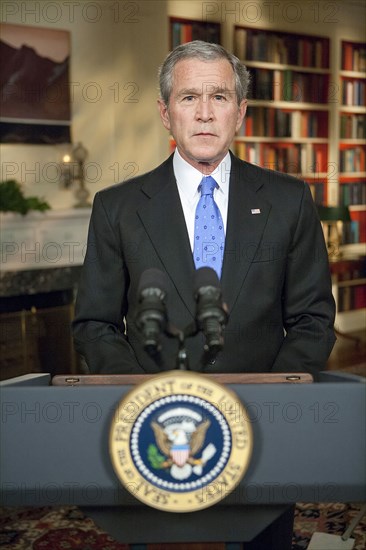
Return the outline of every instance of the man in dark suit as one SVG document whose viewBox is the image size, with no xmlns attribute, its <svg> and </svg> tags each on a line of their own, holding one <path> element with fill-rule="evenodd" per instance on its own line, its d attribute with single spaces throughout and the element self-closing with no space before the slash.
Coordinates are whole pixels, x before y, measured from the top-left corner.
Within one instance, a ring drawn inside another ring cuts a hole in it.
<svg viewBox="0 0 366 550">
<path fill-rule="evenodd" d="M 193 290 L 196 254 L 193 255 L 196 207 L 200 199 L 200 184 L 203 177 L 210 175 L 216 182 L 214 198 L 221 214 L 225 237 L 221 282 L 222 293 L 229 313 L 223 350 L 214 358 L 203 351 L 202 334 L 187 339 L 186 345 L 191 369 L 204 373 L 227 372 L 281 372 L 308 371 L 314 375 L 324 367 L 334 342 L 333 326 L 335 310 L 332 296 L 327 254 L 321 228 L 308 186 L 303 181 L 241 161 L 229 152 L 229 147 L 245 116 L 249 75 L 238 59 L 219 46 L 202 42 L 193 42 L 177 48 L 169 54 L 161 69 L 159 109 L 163 124 L 176 140 L 177 148 L 173 155 L 151 172 L 97 193 L 94 202 L 85 261 L 79 288 L 73 329 L 76 348 L 84 357 L 91 373 L 152 373 L 176 368 L 177 342 L 163 334 L 161 351 L 152 357 L 147 354 L 135 318 L 138 305 L 138 288 L 141 274 L 153 267 L 165 272 L 168 280 L 166 302 L 170 323 L 182 329 L 195 320 L 196 306 Z M 291 529 L 293 513 L 292 509 L 247 548 L 291 548 Z"/>
<path fill-rule="evenodd" d="M 332 297 L 327 255 L 321 228 L 308 186 L 297 179 L 241 161 L 229 152 L 229 147 L 245 116 L 248 73 L 239 60 L 219 46 L 200 42 L 194 42 L 175 49 L 167 58 L 160 72 L 161 96 L 158 101 L 162 122 L 178 143 L 176 151 L 165 163 L 148 173 L 97 193 L 94 202 L 85 261 L 77 299 L 73 328 L 76 348 L 84 357 L 91 373 L 151 373 L 175 368 L 177 344 L 173 339 L 162 336 L 162 351 L 153 358 L 144 351 L 142 338 L 135 322 L 140 276 L 146 270 L 154 266 L 168 274 L 167 310 L 172 324 L 182 329 L 194 320 L 196 305 L 193 293 L 195 266 L 193 255 L 194 215 L 199 198 L 198 188 L 203 175 L 212 175 L 217 183 L 214 197 L 220 209 L 225 229 L 225 248 L 220 286 L 229 312 L 223 351 L 214 360 L 203 352 L 202 334 L 186 341 L 191 370 L 203 372 L 280 372 L 307 371 L 313 374 L 324 368 L 333 344 L 334 301 Z"/>
</svg>

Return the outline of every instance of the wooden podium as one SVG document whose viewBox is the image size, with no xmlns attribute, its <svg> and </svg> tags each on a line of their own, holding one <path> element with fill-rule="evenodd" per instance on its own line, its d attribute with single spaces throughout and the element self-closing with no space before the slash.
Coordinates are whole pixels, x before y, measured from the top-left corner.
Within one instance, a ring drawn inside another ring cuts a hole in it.
<svg viewBox="0 0 366 550">
<path fill-rule="evenodd" d="M 0 439 L 1 501 L 2 506 L 53 506 L 67 504 L 80 506 L 116 539 L 126 543 L 238 541 L 250 540 L 281 514 L 289 504 L 299 502 L 364 502 L 366 498 L 365 440 L 366 426 L 366 380 L 356 376 L 324 371 L 316 384 L 272 383 L 227 375 L 224 381 L 234 390 L 248 412 L 251 421 L 254 443 L 250 465 L 243 479 L 234 491 L 216 505 L 197 512 L 173 513 L 156 510 L 141 503 L 122 487 L 114 472 L 109 455 L 109 430 L 117 405 L 135 381 L 127 378 L 104 383 L 96 377 L 93 384 L 63 386 L 51 385 L 49 375 L 28 375 L 3 382 L 0 386 L 1 408 L 2 413 Z"/>
</svg>

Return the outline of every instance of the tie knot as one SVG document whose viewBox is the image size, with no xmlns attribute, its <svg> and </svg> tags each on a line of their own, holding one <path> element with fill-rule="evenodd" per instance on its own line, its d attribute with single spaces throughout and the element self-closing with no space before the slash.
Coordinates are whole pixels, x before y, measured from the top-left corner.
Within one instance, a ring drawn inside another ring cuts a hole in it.
<svg viewBox="0 0 366 550">
<path fill-rule="evenodd" d="M 213 192 L 217 185 L 216 181 L 210 176 L 206 176 L 208 177 L 203 177 L 203 178 L 200 184 L 201 190 L 201 196 L 205 195 L 209 195 L 213 196 Z"/>
</svg>

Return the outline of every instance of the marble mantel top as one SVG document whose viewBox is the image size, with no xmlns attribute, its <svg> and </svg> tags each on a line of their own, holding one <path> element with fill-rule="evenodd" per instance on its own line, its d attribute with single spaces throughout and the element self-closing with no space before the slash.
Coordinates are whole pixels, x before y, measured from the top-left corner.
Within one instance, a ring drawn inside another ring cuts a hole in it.
<svg viewBox="0 0 366 550">
<path fill-rule="evenodd" d="M 81 266 L 74 266 L 70 267 L 62 267 L 43 269 L 39 269 L 12 271 L 2 272 L 0 278 L 0 298 L 6 298 L 24 296 L 29 296 L 38 294 L 69 290 L 76 291 L 81 271 Z"/>
<path fill-rule="evenodd" d="M 1 272 L 12 272 L 70 267 L 82 265 L 85 254 L 88 228 L 91 211 L 89 207 L 84 209 L 52 210 L 44 212 L 31 212 L 24 216 L 14 213 L 1 213 L 0 217 L 1 239 Z"/>
</svg>

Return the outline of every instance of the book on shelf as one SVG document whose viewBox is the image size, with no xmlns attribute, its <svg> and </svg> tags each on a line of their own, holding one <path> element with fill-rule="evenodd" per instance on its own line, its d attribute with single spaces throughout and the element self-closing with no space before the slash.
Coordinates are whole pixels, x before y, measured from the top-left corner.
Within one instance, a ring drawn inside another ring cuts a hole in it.
<svg viewBox="0 0 366 550">
<path fill-rule="evenodd" d="M 358 261 L 355 268 L 351 263 L 347 270 L 343 271 L 343 269 L 337 276 L 337 282 L 342 283 L 364 278 L 366 277 L 366 264 L 360 266 Z M 346 285 L 339 285 L 342 286 L 348 286 Z"/>
<path fill-rule="evenodd" d="M 339 287 L 338 290 L 338 312 L 351 311 L 349 310 L 353 309 L 352 304 L 352 288 L 349 286 L 345 286 L 343 287 Z"/>
<path fill-rule="evenodd" d="M 171 45 L 172 49 L 181 44 L 189 42 L 193 40 L 201 40 L 214 43 L 220 43 L 220 23 L 204 22 L 189 20 L 175 20 L 172 17 L 171 22 Z"/>
<path fill-rule="evenodd" d="M 366 71 L 366 44 L 362 44 L 347 42 L 342 42 L 342 69 L 347 71 L 364 72 Z"/>
<path fill-rule="evenodd" d="M 338 278 L 338 305 L 337 310 L 342 312 L 366 308 L 366 286 L 365 282 L 366 276 L 366 263 L 365 259 L 359 261 L 355 267 L 350 267 L 346 272 L 339 273 Z"/>
<path fill-rule="evenodd" d="M 355 172 L 366 172 L 366 151 L 365 146 L 348 146 L 339 150 L 340 170 L 342 172 L 346 172 L 350 173 Z"/>
<path fill-rule="evenodd" d="M 328 68 L 329 64 L 329 43 L 328 39 L 318 37 L 286 33 L 236 27 L 234 34 L 234 52 L 239 58 L 249 61 L 254 61 L 314 68 Z"/>
<path fill-rule="evenodd" d="M 303 73 L 289 69 L 272 71 L 272 70 L 260 68 L 252 68 L 250 70 L 252 77 L 252 94 L 254 99 L 272 101 L 284 101 L 323 104 L 327 103 L 328 97 L 328 75 L 324 74 L 310 73 Z"/>
<path fill-rule="evenodd" d="M 326 137 L 327 133 L 328 115 L 328 111 L 315 111 L 287 110 L 276 108 L 256 106 L 250 106 L 242 125 L 238 132 L 238 136 L 247 137 L 255 136 L 262 137 L 276 137 L 283 138 L 288 137 L 297 138 L 310 137 L 317 138 Z"/>
<path fill-rule="evenodd" d="M 259 165 L 261 164 L 260 143 L 254 143 L 238 142 L 240 141 L 234 143 L 234 152 L 240 159 L 245 160 L 250 163 Z"/>
<path fill-rule="evenodd" d="M 338 311 L 348 311 L 358 309 L 366 308 L 366 286 L 364 281 L 366 277 L 366 261 L 358 262 L 357 267 L 350 267 L 348 271 L 343 272 L 338 275 Z"/>
<path fill-rule="evenodd" d="M 315 144 L 309 143 L 299 144 L 275 142 L 273 143 L 256 143 L 236 141 L 235 146 L 236 153 L 240 158 L 271 169 L 292 174 L 299 177 L 306 175 L 312 175 L 317 176 L 321 173 L 326 172 L 327 150 L 327 144 Z"/>
<path fill-rule="evenodd" d="M 354 292 L 353 301 L 354 309 L 361 309 L 366 307 L 366 285 L 356 285 L 354 288 Z"/>
<path fill-rule="evenodd" d="M 349 205 L 350 214 L 352 222 L 356 222 L 358 225 L 358 241 L 355 242 L 366 243 L 366 205 L 365 204 L 361 205 Z"/>
<path fill-rule="evenodd" d="M 342 225 L 342 244 L 355 244 L 360 242 L 360 233 L 359 222 L 357 221 L 352 221 L 350 222 L 344 222 Z"/>
<path fill-rule="evenodd" d="M 340 139 L 366 139 L 366 118 L 364 114 L 359 114 L 341 113 L 340 120 Z"/>
<path fill-rule="evenodd" d="M 366 285 L 359 284 L 361 285 L 345 286 L 339 287 L 338 292 L 338 311 L 342 312 L 354 310 L 361 309 L 366 307 Z"/>
<path fill-rule="evenodd" d="M 366 181 L 357 181 L 345 182 L 347 181 L 340 183 L 340 203 L 345 206 L 354 205 L 359 205 L 366 204 Z"/>
<path fill-rule="evenodd" d="M 176 22 L 172 24 L 172 49 L 179 45 L 188 42 L 192 40 L 192 24 L 185 24 Z"/>
<path fill-rule="evenodd" d="M 359 106 L 361 107 L 365 106 L 366 95 L 365 94 L 365 81 L 361 80 L 357 80 L 348 78 L 343 78 L 341 85 L 341 94 L 342 104 L 346 106 Z"/>
</svg>

